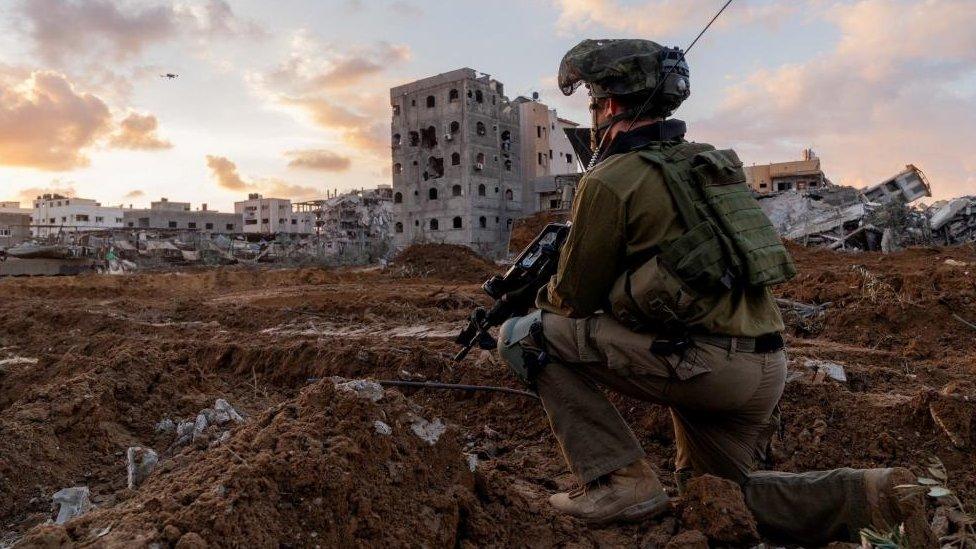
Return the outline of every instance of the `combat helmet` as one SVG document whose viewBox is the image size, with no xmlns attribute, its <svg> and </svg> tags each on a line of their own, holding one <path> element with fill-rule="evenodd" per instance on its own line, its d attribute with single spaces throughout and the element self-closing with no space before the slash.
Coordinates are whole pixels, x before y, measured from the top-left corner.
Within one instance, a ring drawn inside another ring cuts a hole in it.
<svg viewBox="0 0 976 549">
<path fill-rule="evenodd" d="M 680 48 L 668 48 L 649 40 L 637 39 L 588 39 L 581 42 L 566 53 L 561 62 L 558 75 L 558 83 L 563 93 L 568 96 L 585 83 L 593 98 L 647 94 L 657 90 L 644 114 L 663 117 L 669 116 L 690 94 L 689 70 Z"/>
</svg>

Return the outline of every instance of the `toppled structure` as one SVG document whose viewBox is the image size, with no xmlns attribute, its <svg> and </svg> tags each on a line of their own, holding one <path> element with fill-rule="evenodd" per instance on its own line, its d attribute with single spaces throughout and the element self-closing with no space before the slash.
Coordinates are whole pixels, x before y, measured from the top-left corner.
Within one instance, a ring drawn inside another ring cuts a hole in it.
<svg viewBox="0 0 976 549">
<path fill-rule="evenodd" d="M 914 201 L 931 195 L 931 187 L 923 172 L 913 165 L 907 165 L 906 169 L 885 181 L 862 190 L 841 186 L 829 186 L 803 192 L 793 190 L 757 196 L 764 211 L 783 237 L 808 245 L 819 245 L 834 249 L 892 250 L 902 246 L 924 243 L 931 240 L 929 221 L 923 210 L 909 206 Z"/>
<path fill-rule="evenodd" d="M 933 236 L 937 242 L 948 244 L 971 242 L 976 242 L 976 196 L 967 196 L 945 201 L 936 202 L 928 208 L 927 212 Z"/>
</svg>

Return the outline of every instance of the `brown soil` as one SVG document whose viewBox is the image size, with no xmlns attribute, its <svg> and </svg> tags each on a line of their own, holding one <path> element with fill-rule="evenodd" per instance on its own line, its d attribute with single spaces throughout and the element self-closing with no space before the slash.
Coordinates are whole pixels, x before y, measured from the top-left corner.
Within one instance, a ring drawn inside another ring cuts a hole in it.
<svg viewBox="0 0 976 549">
<path fill-rule="evenodd" d="M 387 274 L 394 277 L 409 278 L 433 278 L 459 282 L 480 283 L 501 270 L 499 266 L 479 255 L 467 247 L 448 244 L 416 244 L 407 248 L 395 257 L 393 263 L 386 270 Z"/>
<path fill-rule="evenodd" d="M 561 212 L 545 211 L 515 221 L 509 241 L 509 252 L 516 254 L 530 244 L 533 239 L 538 235 L 547 224 L 557 222 L 566 222 L 569 218 L 569 212 Z"/>
<path fill-rule="evenodd" d="M 700 531 L 712 543 L 733 544 L 741 545 L 759 541 L 759 536 L 755 520 L 746 505 L 741 491 L 738 485 L 731 481 L 708 475 L 690 479 L 682 496 L 681 524 L 687 529 Z"/>
<path fill-rule="evenodd" d="M 388 389 L 377 404 L 334 390 L 328 377 L 425 380 L 517 386 L 491 354 L 474 352 L 461 366 L 452 363 L 452 337 L 474 305 L 486 302 L 477 285 L 499 267 L 467 254 L 456 258 L 441 247 L 407 257 L 408 265 L 447 265 L 445 274 L 388 270 L 257 270 L 234 267 L 182 274 L 0 280 L 0 545 L 20 538 L 25 546 L 101 545 L 105 546 L 314 545 L 541 546 L 703 546 L 701 536 L 718 542 L 711 521 L 690 522 L 701 508 L 679 507 L 675 514 L 643 524 L 594 528 L 554 513 L 545 500 L 550 493 L 573 486 L 542 411 L 536 402 L 513 396 Z M 802 274 L 777 293 L 806 303 L 831 303 L 823 316 L 790 325 L 791 370 L 797 372 L 783 396 L 783 431 L 775 442 L 771 468 L 793 471 L 838 467 L 906 466 L 918 470 L 932 454 L 947 464 L 951 486 L 969 503 L 976 498 L 976 462 L 972 461 L 976 332 L 951 314 L 976 322 L 974 278 L 976 258 L 971 248 L 911 250 L 886 256 L 794 249 Z M 673 433 L 666 408 L 613 396 L 672 493 Z M 173 436 L 153 429 L 162 418 L 191 418 L 221 397 L 248 415 L 221 443 L 215 436 L 174 448 Z M 53 516 L 50 496 L 62 487 L 88 485 L 97 509 L 63 527 L 41 525 Z M 126 486 L 125 450 L 137 445 L 156 449 L 161 463 L 144 484 L 131 491 Z M 420 440 L 409 426 L 411 415 L 444 421 L 448 429 L 433 446 Z M 818 379 L 803 367 L 807 358 L 843 363 L 849 383 Z M 700 501 L 728 501 L 733 496 L 707 484 L 698 496 Z M 376 433 L 376 419 L 390 425 L 391 435 Z M 468 470 L 468 455 L 477 456 L 476 471 Z"/>
</svg>

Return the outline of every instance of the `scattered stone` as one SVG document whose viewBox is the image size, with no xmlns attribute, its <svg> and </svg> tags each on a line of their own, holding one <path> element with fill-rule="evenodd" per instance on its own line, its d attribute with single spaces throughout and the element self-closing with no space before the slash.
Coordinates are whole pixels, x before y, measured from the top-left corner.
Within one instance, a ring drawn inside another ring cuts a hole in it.
<svg viewBox="0 0 976 549">
<path fill-rule="evenodd" d="M 155 432 L 160 433 L 168 433 L 176 431 L 176 425 L 173 419 L 165 418 L 159 422 L 155 426 Z"/>
<path fill-rule="evenodd" d="M 389 425 L 382 421 L 376 420 L 373 424 L 375 431 L 379 434 L 384 436 L 388 436 L 392 434 L 392 429 Z"/>
<path fill-rule="evenodd" d="M 960 267 L 964 267 L 969 265 L 968 263 L 950 258 L 944 261 L 944 264 L 951 266 Z"/>
<path fill-rule="evenodd" d="M 176 439 L 174 442 L 174 446 L 181 446 L 189 443 L 193 439 L 195 422 L 185 421 L 177 425 L 176 434 Z"/>
<path fill-rule="evenodd" d="M 53 502 L 60 505 L 57 517 L 55 523 L 61 525 L 72 519 L 82 515 L 89 511 L 92 507 L 90 499 L 90 492 L 87 486 L 80 486 L 61 489 L 52 496 Z"/>
<path fill-rule="evenodd" d="M 134 489 L 144 481 L 152 472 L 158 462 L 158 455 L 153 449 L 136 446 L 127 448 L 127 481 L 129 489 Z"/>
<path fill-rule="evenodd" d="M 216 423 L 223 424 L 229 421 L 240 423 L 244 423 L 244 417 L 232 406 L 225 399 L 217 399 L 214 405 Z"/>
<path fill-rule="evenodd" d="M 806 368 L 815 372 L 814 382 L 821 382 L 827 377 L 842 383 L 847 383 L 848 379 L 843 365 L 838 364 L 834 362 L 824 360 L 806 359 L 804 365 Z"/>
<path fill-rule="evenodd" d="M 438 417 L 429 422 L 424 418 L 417 416 L 411 424 L 411 428 L 414 433 L 423 440 L 432 445 L 436 444 L 440 437 L 446 430 L 446 426 Z"/>
<path fill-rule="evenodd" d="M 688 530 L 700 530 L 711 542 L 738 545 L 760 541 L 755 520 L 745 503 L 740 487 L 732 481 L 708 475 L 702 475 L 688 480 L 683 494 L 681 506 L 681 525 Z"/>
<path fill-rule="evenodd" d="M 358 397 L 368 399 L 373 402 L 377 402 L 384 397 L 384 389 L 379 383 L 370 380 L 360 379 L 346 381 L 341 378 L 333 377 L 332 379 L 337 389 L 356 394 Z"/>
<path fill-rule="evenodd" d="M 37 358 L 19 357 L 13 357 L 9 358 L 0 360 L 0 366 L 10 366 L 26 364 L 37 364 L 39 360 Z"/>
<path fill-rule="evenodd" d="M 479 464 L 479 459 L 477 455 L 472 453 L 467 453 L 469 454 L 465 454 L 466 460 L 468 467 L 471 472 L 475 472 Z"/>
<path fill-rule="evenodd" d="M 708 538 L 701 532 L 697 530 L 689 530 L 679 533 L 671 538 L 664 549 L 708 549 Z"/>
<path fill-rule="evenodd" d="M 209 423 L 205 414 L 199 413 L 196 418 L 194 424 L 193 428 L 192 437 L 195 440 L 203 436 L 203 434 Z"/>
</svg>

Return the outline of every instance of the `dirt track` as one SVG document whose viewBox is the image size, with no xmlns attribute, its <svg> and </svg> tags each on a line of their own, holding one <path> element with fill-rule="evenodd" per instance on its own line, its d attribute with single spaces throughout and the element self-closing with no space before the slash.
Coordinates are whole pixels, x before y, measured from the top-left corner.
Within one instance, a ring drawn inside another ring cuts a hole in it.
<svg viewBox="0 0 976 549">
<path fill-rule="evenodd" d="M 423 379 L 516 386 L 488 353 L 475 353 L 461 365 L 452 364 L 450 334 L 461 325 L 472 306 L 481 302 L 479 267 L 465 264 L 442 278 L 405 278 L 428 272 L 419 268 L 361 272 L 316 270 L 258 271 L 231 269 L 183 274 L 0 280 L 0 372 L 0 542 L 18 539 L 26 546 L 85 544 L 116 546 L 161 542 L 163 546 L 244 545 L 256 546 L 419 545 L 650 545 L 666 543 L 676 532 L 689 540 L 687 512 L 645 525 L 591 529 L 548 509 L 546 495 L 572 485 L 539 406 L 529 399 L 500 396 L 387 390 L 377 403 L 334 389 L 327 377 Z M 799 301 L 831 304 L 823 318 L 794 323 L 790 346 L 795 380 L 789 382 L 783 404 L 784 428 L 775 445 L 774 469 L 801 470 L 841 466 L 918 465 L 932 453 L 947 463 L 952 485 L 967 501 L 976 498 L 976 465 L 972 458 L 974 405 L 958 396 L 975 397 L 976 331 L 962 321 L 976 322 L 976 256 L 970 248 L 912 251 L 889 256 L 796 250 L 803 275 L 778 293 Z M 616 399 L 670 487 L 673 441 L 668 413 L 660 406 Z M 248 416 L 221 441 L 216 433 L 174 448 L 172 434 L 153 429 L 159 420 L 192 418 L 222 397 Z M 37 526 L 51 517 L 51 494 L 63 487 L 88 485 L 97 509 L 63 527 Z M 136 444 L 159 451 L 160 466 L 138 490 L 126 488 L 125 449 Z M 803 367 L 806 358 L 834 360 L 847 366 L 848 384 L 817 379 Z M 413 433 L 418 420 L 447 422 L 446 430 L 432 446 Z M 389 425 L 391 434 L 378 433 L 375 421 Z"/>
</svg>

